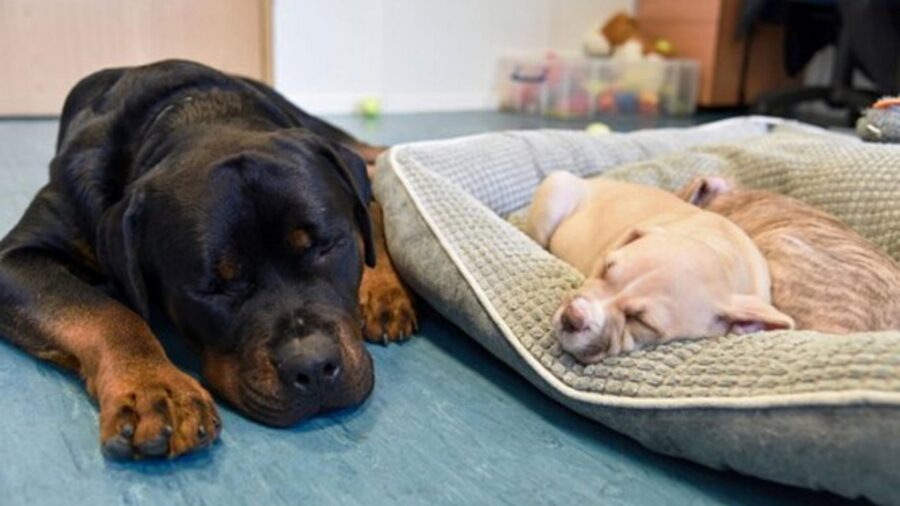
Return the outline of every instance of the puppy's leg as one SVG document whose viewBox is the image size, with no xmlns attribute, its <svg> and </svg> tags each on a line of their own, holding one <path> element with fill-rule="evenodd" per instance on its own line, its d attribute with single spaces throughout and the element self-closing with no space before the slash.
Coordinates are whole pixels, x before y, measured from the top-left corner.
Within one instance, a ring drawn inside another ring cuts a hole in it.
<svg viewBox="0 0 900 506">
<path fill-rule="evenodd" d="M 369 341 L 384 343 L 402 340 L 410 336 L 417 327 L 416 315 L 411 292 L 402 282 L 393 265 L 387 249 L 384 227 L 383 212 L 380 205 L 373 202 L 369 207 L 373 230 L 373 237 L 376 250 L 377 260 L 375 268 L 365 268 L 360 289 L 360 304 L 363 321 L 363 335 Z"/>
<path fill-rule="evenodd" d="M 174 456 L 208 445 L 218 436 L 219 418 L 212 398 L 194 379 L 178 370 L 168 359 L 147 325 L 137 314 L 85 281 L 79 274 L 79 264 L 64 251 L 44 249 L 32 239 L 43 233 L 31 224 L 41 221 L 33 216 L 41 213 L 40 205 L 33 204 L 20 225 L 0 245 L 0 334 L 30 353 L 76 371 L 85 380 L 88 392 L 98 401 L 100 412 L 100 440 L 106 454 L 118 458 Z M 65 240 L 47 239 L 46 244 L 66 244 Z"/>
<path fill-rule="evenodd" d="M 543 247 L 547 249 L 551 238 L 556 229 L 563 220 L 572 213 L 584 197 L 584 192 L 581 187 L 585 184 L 584 180 L 568 172 L 558 171 L 550 174 L 544 179 L 536 191 L 532 204 L 529 210 L 526 226 L 526 233 Z"/>
</svg>

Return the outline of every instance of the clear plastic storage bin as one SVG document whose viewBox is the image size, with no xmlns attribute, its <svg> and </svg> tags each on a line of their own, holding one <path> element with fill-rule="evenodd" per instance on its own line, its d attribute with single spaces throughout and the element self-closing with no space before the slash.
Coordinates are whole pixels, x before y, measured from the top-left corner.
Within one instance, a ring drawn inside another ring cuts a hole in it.
<svg viewBox="0 0 900 506">
<path fill-rule="evenodd" d="M 687 115 L 695 112 L 698 81 L 698 63 L 692 60 L 648 58 L 638 61 L 625 61 L 609 58 L 577 58 L 552 55 L 544 58 L 504 58 L 499 65 L 499 82 L 500 106 L 502 110 L 539 114 L 564 118 L 581 118 L 605 114 Z"/>
</svg>

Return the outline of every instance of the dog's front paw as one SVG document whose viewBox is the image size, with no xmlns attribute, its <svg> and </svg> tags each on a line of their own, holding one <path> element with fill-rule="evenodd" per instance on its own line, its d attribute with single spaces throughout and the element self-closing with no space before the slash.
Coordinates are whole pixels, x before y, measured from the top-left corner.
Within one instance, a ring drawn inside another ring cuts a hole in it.
<svg viewBox="0 0 900 506">
<path fill-rule="evenodd" d="M 385 269 L 366 269 L 360 291 L 360 304 L 362 319 L 363 334 L 366 340 L 373 342 L 385 343 L 406 340 L 417 328 L 417 320 L 412 295 L 407 287 L 402 284 L 393 269 L 386 270 Z"/>
<path fill-rule="evenodd" d="M 103 451 L 109 457 L 115 459 L 136 459 L 168 456 L 173 457 L 210 445 L 219 435 L 221 423 L 212 397 L 196 380 L 180 371 L 170 363 L 128 364 L 104 372 L 97 382 L 97 396 L 100 408 L 100 435 Z"/>
</svg>

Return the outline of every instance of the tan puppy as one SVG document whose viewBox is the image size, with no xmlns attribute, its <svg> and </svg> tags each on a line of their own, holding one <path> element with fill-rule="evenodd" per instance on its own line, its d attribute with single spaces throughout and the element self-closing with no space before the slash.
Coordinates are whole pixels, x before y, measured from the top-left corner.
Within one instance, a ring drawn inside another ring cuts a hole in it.
<svg viewBox="0 0 900 506">
<path fill-rule="evenodd" d="M 686 201 L 730 219 L 750 236 L 767 259 L 771 271 L 773 304 L 794 317 L 798 328 L 834 333 L 886 330 L 900 330 L 900 266 L 880 249 L 833 216 L 789 197 L 761 190 L 736 188 L 720 177 L 696 178 L 678 193 Z"/>
<path fill-rule="evenodd" d="M 742 333 L 793 326 L 793 320 L 770 305 L 770 282 L 766 261 L 747 235 L 727 219 L 688 204 L 672 194 L 658 189 L 600 178 L 582 179 L 564 171 L 548 175 L 538 189 L 526 223 L 526 233 L 551 252 L 574 266 L 587 276 L 584 285 L 566 299 L 553 316 L 553 326 L 563 349 L 582 362 L 589 363 L 651 343 L 662 343 L 678 338 L 716 337 L 731 332 Z"/>
</svg>

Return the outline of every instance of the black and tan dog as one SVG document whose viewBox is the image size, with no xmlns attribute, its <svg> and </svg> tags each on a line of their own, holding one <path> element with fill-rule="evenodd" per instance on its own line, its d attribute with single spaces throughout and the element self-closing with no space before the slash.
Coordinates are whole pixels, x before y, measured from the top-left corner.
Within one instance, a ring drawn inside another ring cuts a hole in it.
<svg viewBox="0 0 900 506">
<path fill-rule="evenodd" d="M 106 453 L 115 457 L 175 456 L 207 445 L 218 436 L 220 423 L 212 398 L 200 384 L 173 366 L 146 322 L 152 308 L 159 306 L 201 355 L 203 377 L 213 391 L 253 419 L 283 427 L 320 412 L 361 403 L 373 388 L 373 365 L 360 337 L 395 340 L 411 333 L 416 322 L 408 292 L 401 286 L 385 253 L 380 228 L 380 210 L 371 206 L 366 164 L 379 150 L 298 109 L 266 86 L 185 61 L 167 61 L 141 67 L 103 70 L 82 80 L 69 94 L 62 114 L 56 153 L 50 167 L 50 180 L 34 200 L 19 223 L 0 244 L 0 334 L 32 354 L 78 371 L 100 406 L 100 439 Z"/>
</svg>

